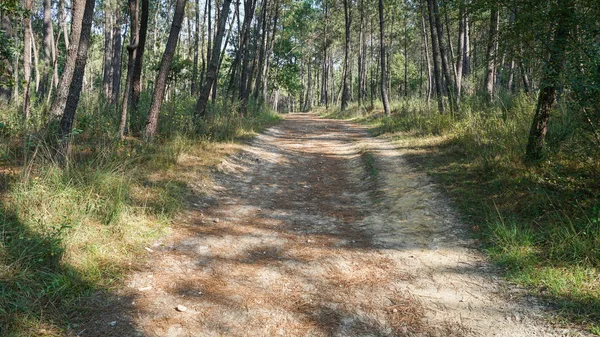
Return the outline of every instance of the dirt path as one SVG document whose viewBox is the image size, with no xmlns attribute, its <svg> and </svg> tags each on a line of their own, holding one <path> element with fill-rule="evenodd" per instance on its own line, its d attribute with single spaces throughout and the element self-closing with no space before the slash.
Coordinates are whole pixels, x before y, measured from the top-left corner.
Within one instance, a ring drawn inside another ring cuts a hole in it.
<svg viewBox="0 0 600 337">
<path fill-rule="evenodd" d="M 121 295 L 122 309 L 106 314 L 81 332 L 80 336 L 458 336 L 571 336 L 573 332 L 554 329 L 541 318 L 542 310 L 530 300 L 508 300 L 512 291 L 494 276 L 494 271 L 474 248 L 464 227 L 425 175 L 412 168 L 392 145 L 384 140 L 369 138 L 366 129 L 346 122 L 319 119 L 312 114 L 289 115 L 285 121 L 260 136 L 240 153 L 223 163 L 211 195 L 196 200 L 183 225 L 177 227 L 173 236 L 151 248 L 148 266 L 131 275 Z"/>
</svg>

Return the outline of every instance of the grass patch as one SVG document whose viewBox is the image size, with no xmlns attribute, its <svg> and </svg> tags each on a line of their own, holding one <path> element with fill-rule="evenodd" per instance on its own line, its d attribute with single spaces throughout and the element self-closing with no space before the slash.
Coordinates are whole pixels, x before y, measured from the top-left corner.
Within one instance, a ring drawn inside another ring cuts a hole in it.
<svg viewBox="0 0 600 337">
<path fill-rule="evenodd" d="M 535 102 L 523 95 L 506 99 L 491 106 L 476 98 L 466 98 L 454 117 L 438 115 L 433 106 L 429 109 L 425 103 L 416 100 L 395 103 L 391 117 L 385 117 L 377 110 L 365 115 L 354 117 L 354 121 L 370 125 L 373 134 L 390 136 L 405 153 L 407 159 L 427 171 L 443 188 L 482 242 L 491 259 L 501 266 L 510 281 L 526 286 L 534 293 L 543 298 L 566 319 L 584 325 L 589 331 L 598 333 L 600 329 L 600 176 L 600 153 L 584 123 L 577 124 L 577 115 L 560 106 L 551 119 L 546 157 L 535 165 L 525 165 L 522 161 Z"/>
<path fill-rule="evenodd" d="M 278 121 L 278 115 L 267 112 L 242 117 L 230 112 L 224 107 L 214 107 L 211 114 L 198 128 L 175 130 L 191 116 L 190 110 L 179 112 L 171 124 L 164 122 L 160 138 L 152 145 L 132 138 L 120 143 L 114 139 L 114 120 L 92 120 L 87 114 L 80 117 L 78 127 L 83 130 L 75 139 L 75 150 L 72 163 L 66 168 L 55 165 L 46 153 L 52 153 L 41 140 L 32 147 L 27 162 L 22 161 L 23 147 L 21 133 L 17 128 L 0 136 L 13 146 L 2 147 L 0 203 L 0 336 L 64 336 L 70 325 L 91 309 L 86 304 L 93 295 L 119 286 L 126 271 L 135 266 L 147 245 L 169 232 L 169 227 L 192 193 L 202 193 L 202 186 L 209 185 L 208 171 L 235 147 L 228 143 L 245 139 Z"/>
<path fill-rule="evenodd" d="M 360 156 L 363 164 L 365 168 L 365 171 L 370 179 L 376 179 L 379 173 L 377 168 L 375 164 L 375 158 L 371 152 L 365 147 L 361 147 L 360 151 Z"/>
</svg>

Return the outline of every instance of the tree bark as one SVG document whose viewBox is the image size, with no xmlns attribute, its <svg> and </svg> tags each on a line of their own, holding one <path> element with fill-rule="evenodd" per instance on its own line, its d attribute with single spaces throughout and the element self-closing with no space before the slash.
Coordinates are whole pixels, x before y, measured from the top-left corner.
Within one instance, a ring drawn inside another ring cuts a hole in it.
<svg viewBox="0 0 600 337">
<path fill-rule="evenodd" d="M 164 51 L 157 76 L 154 87 L 154 92 L 150 109 L 148 113 L 148 117 L 144 134 L 144 138 L 147 140 L 151 140 L 155 135 L 158 127 L 158 119 L 164 98 L 167 78 L 176 49 L 179 35 L 184 16 L 185 8 L 185 0 L 176 0 L 174 15 L 166 47 Z"/>
<path fill-rule="evenodd" d="M 497 55 L 496 55 L 498 40 L 499 11 L 497 5 L 492 5 L 490 17 L 490 27 L 486 55 L 486 59 L 487 63 L 485 77 L 484 81 L 486 97 L 491 103 L 494 99 L 495 95 L 495 86 L 494 75 L 496 71 L 496 61 Z"/>
<path fill-rule="evenodd" d="M 24 9 L 29 12 L 23 17 L 24 33 L 24 42 L 23 65 L 23 70 L 25 85 L 24 84 L 23 113 L 23 117 L 26 121 L 30 119 L 31 109 L 30 97 L 31 95 L 31 77 L 32 55 L 32 43 L 31 12 L 33 0 L 24 0 Z"/>
<path fill-rule="evenodd" d="M 560 76 L 563 71 L 565 58 L 572 19 L 574 9 L 572 0 L 557 0 L 555 4 L 554 16 L 557 20 L 554 33 L 554 37 L 549 50 L 549 58 L 544 67 L 539 95 L 535 113 L 530 131 L 526 152 L 526 161 L 534 161 L 542 158 L 551 110 L 556 100 L 557 93 L 557 89 L 560 84 Z"/>
<path fill-rule="evenodd" d="M 220 47 L 218 48 L 215 46 L 221 46 L 226 27 L 226 22 L 229 15 L 231 0 L 223 0 L 222 8 L 218 23 L 218 28 L 215 36 L 214 45 L 215 47 L 212 52 L 207 70 L 206 78 L 202 87 L 196 106 L 196 117 L 201 118 L 205 116 L 206 108 L 213 84 L 217 76 L 217 72 L 219 63 Z"/>
<path fill-rule="evenodd" d="M 191 95 L 196 95 L 198 90 L 198 76 L 199 54 L 200 27 L 200 0 L 195 0 L 195 34 L 194 39 L 193 62 L 192 78 L 191 87 Z"/>
<path fill-rule="evenodd" d="M 431 40 L 433 57 L 434 73 L 434 79 L 436 90 L 439 111 L 442 115 L 445 111 L 444 108 L 443 97 L 443 93 L 444 93 L 442 81 L 440 74 L 439 57 L 438 41 L 436 37 L 435 26 L 435 17 L 433 5 L 433 0 L 427 0 L 428 5 Z"/>
<path fill-rule="evenodd" d="M 206 108 L 213 84 L 217 76 L 217 72 L 219 61 L 220 49 L 215 46 L 221 46 L 223 37 L 225 33 L 227 18 L 229 15 L 231 0 L 223 0 L 222 8 L 218 23 L 218 29 L 215 35 L 214 45 L 215 47 L 212 51 L 212 55 L 207 70 L 206 78 L 201 90 L 196 107 L 196 116 L 200 118 L 204 117 L 206 112 Z"/>
<path fill-rule="evenodd" d="M 143 66 L 143 60 L 147 38 L 149 14 L 149 0 L 141 0 L 141 10 L 140 25 L 138 41 L 138 47 L 136 53 L 135 63 L 133 75 L 133 83 L 131 107 L 133 111 L 137 111 L 142 88 L 141 81 Z"/>
<path fill-rule="evenodd" d="M 454 85 L 453 76 L 452 76 L 450 67 L 451 67 L 449 60 L 448 61 L 449 56 L 447 53 L 444 41 L 442 24 L 440 17 L 438 4 L 438 0 L 431 0 L 433 7 L 433 17 L 435 21 L 435 26 L 438 40 L 440 57 L 442 66 L 442 73 L 444 77 L 445 83 L 445 88 L 448 95 L 449 104 L 451 113 L 455 110 L 455 98 L 454 96 L 456 92 Z"/>
<path fill-rule="evenodd" d="M 11 78 L 13 74 L 14 70 L 11 63 L 11 60 L 2 58 L 0 61 L 0 66 L 4 71 L 4 73 L 0 73 L 0 98 L 8 103 L 11 99 L 11 86 L 14 86 L 14 84 L 11 85 Z M 9 16 L 0 12 L 0 28 L 5 34 L 8 39 L 12 38 L 13 33 L 12 28 L 12 24 Z"/>
<path fill-rule="evenodd" d="M 113 50 L 112 63 L 112 90 L 110 102 L 113 104 L 117 104 L 120 93 L 121 83 L 121 77 L 122 47 L 122 33 L 121 29 L 122 19 L 122 14 L 117 14 L 113 28 L 113 37 L 112 39 L 113 43 L 112 52 Z"/>
<path fill-rule="evenodd" d="M 344 6 L 345 28 L 344 62 L 343 66 L 342 83 L 341 109 L 343 112 L 347 108 L 350 95 L 349 91 L 348 78 L 350 63 L 349 58 L 350 48 L 351 26 L 351 18 L 350 5 L 349 0 L 343 0 Z"/>
<path fill-rule="evenodd" d="M 38 96 L 40 99 L 47 95 L 49 91 L 49 87 L 53 84 L 53 67 L 56 56 L 54 50 L 54 44 L 55 46 L 52 18 L 51 14 L 52 8 L 51 0 L 44 0 L 43 5 L 43 73 L 40 87 L 38 92 Z"/>
<path fill-rule="evenodd" d="M 109 103 L 112 98 L 112 83 L 113 61 L 112 62 L 113 54 L 113 35 L 112 30 L 114 17 L 111 8 L 111 0 L 105 0 L 104 5 L 104 42 L 103 65 L 103 91 L 104 97 Z"/>
<path fill-rule="evenodd" d="M 129 0 L 128 3 L 130 19 L 130 43 L 127 47 L 128 53 L 128 66 L 125 89 L 123 95 L 121 110 L 121 118 L 119 128 L 119 137 L 123 139 L 126 132 L 128 109 L 132 100 L 132 95 L 133 77 L 135 64 L 135 60 L 137 56 L 139 33 L 139 20 L 138 16 L 139 0 Z"/>
<path fill-rule="evenodd" d="M 460 2 L 459 5 L 459 29 L 457 49 L 456 68 L 456 72 L 457 104 L 459 104 L 461 99 L 462 91 L 462 83 L 463 69 L 464 63 L 463 63 L 465 47 L 465 18 L 466 14 L 463 2 Z"/>
<path fill-rule="evenodd" d="M 387 89 L 387 84 L 386 55 L 385 36 L 384 11 L 384 7 L 383 0 L 379 0 L 378 12 L 379 12 L 380 43 L 380 52 L 381 86 L 381 93 L 384 110 L 386 116 L 391 116 L 391 112 Z"/>
<path fill-rule="evenodd" d="M 70 38 L 74 47 L 77 40 L 77 48 L 76 59 L 74 63 L 74 70 L 68 92 L 68 97 L 65 104 L 65 108 L 60 123 L 59 141 L 57 147 L 57 155 L 60 162 L 67 164 L 71 149 L 73 126 L 77 107 L 80 98 L 88 55 L 89 43 L 90 42 L 95 0 L 86 0 L 83 10 L 82 20 L 79 31 L 80 33 L 78 38 Z M 82 5 L 79 0 L 74 0 L 74 4 Z M 75 31 L 74 27 L 71 32 Z"/>
</svg>

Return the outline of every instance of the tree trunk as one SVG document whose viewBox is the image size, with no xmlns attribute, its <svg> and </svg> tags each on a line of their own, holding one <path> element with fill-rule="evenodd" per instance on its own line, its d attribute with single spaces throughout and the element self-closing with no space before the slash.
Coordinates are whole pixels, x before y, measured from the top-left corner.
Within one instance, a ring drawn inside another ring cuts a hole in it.
<svg viewBox="0 0 600 337">
<path fill-rule="evenodd" d="M 121 118 L 119 128 L 119 137 L 123 139 L 126 132 L 128 108 L 129 108 L 132 98 L 133 72 L 134 74 L 135 61 L 137 54 L 139 34 L 139 29 L 138 27 L 139 23 L 138 16 L 139 0 L 129 0 L 128 3 L 130 19 L 130 43 L 127 47 L 128 53 L 128 62 L 126 82 L 125 89 L 123 95 L 121 110 Z"/>
<path fill-rule="evenodd" d="M 59 20 L 61 24 L 63 32 L 63 36 L 65 44 L 66 49 L 69 50 L 70 46 L 70 36 L 69 36 L 66 22 L 67 20 L 67 15 L 65 7 L 65 0 L 59 0 Z M 78 0 L 73 0 L 72 3 L 72 8 L 75 8 L 74 3 L 74 2 Z M 72 19 L 73 21 L 73 16 Z"/>
<path fill-rule="evenodd" d="M 32 42 L 31 11 L 33 3 L 33 0 L 24 0 L 24 9 L 29 12 L 23 17 L 24 33 L 24 40 L 23 67 L 24 81 L 23 116 L 26 121 L 30 119 L 31 109 L 30 99 L 31 93 L 31 77 L 32 55 Z"/>
<path fill-rule="evenodd" d="M 463 64 L 465 45 L 465 19 L 466 14 L 465 12 L 464 3 L 460 2 L 459 5 L 459 19 L 458 17 L 459 25 L 459 29 L 457 49 L 456 68 L 456 76 L 457 100 L 457 104 L 459 104 L 461 99 L 462 89 Z"/>
<path fill-rule="evenodd" d="M 250 47 L 249 42 L 250 41 L 251 23 L 253 19 L 257 0 L 245 0 L 244 3 L 245 14 L 244 12 L 243 34 L 240 53 L 243 50 L 241 66 L 241 76 L 239 86 L 239 98 L 241 102 L 241 112 L 244 116 L 246 112 L 248 94 L 247 89 L 247 84 L 249 73 L 249 59 L 250 55 L 249 51 Z"/>
<path fill-rule="evenodd" d="M 160 65 L 154 86 L 154 92 L 150 109 L 148 113 L 148 117 L 144 134 L 144 138 L 147 140 L 151 140 L 156 133 L 158 125 L 158 119 L 164 98 L 167 78 L 176 49 L 179 35 L 184 16 L 186 0 L 176 0 L 174 15 L 167 43 Z"/>
<path fill-rule="evenodd" d="M 496 61 L 497 55 L 496 55 L 498 40 L 498 36 L 499 14 L 498 5 L 492 5 L 490 17 L 490 28 L 489 32 L 486 56 L 487 65 L 486 70 L 484 82 L 485 83 L 486 97 L 490 102 L 494 100 L 495 92 L 495 84 L 494 77 L 496 70 Z"/>
<path fill-rule="evenodd" d="M 122 19 L 122 14 L 117 14 L 116 22 L 113 28 L 113 45 L 112 49 L 113 53 L 112 60 L 112 96 L 110 100 L 111 104 L 117 104 L 119 95 L 120 95 L 121 80 L 122 42 L 122 33 L 121 29 Z"/>
<path fill-rule="evenodd" d="M 200 0 L 195 0 L 195 34 L 194 39 L 193 62 L 192 78 L 191 87 L 191 95 L 196 95 L 198 90 L 198 75 L 199 53 L 200 27 L 200 18 L 199 20 L 200 12 Z"/>
<path fill-rule="evenodd" d="M 258 67 L 255 82 L 253 96 L 255 101 L 259 102 L 259 94 L 262 90 L 262 86 L 263 72 L 267 50 L 267 45 L 268 41 L 267 36 L 269 35 L 270 31 L 269 19 L 267 15 L 267 10 L 268 2 L 269 1 L 265 0 L 263 4 L 262 33 L 260 37 L 260 41 Z"/>
<path fill-rule="evenodd" d="M 220 49 L 215 47 L 210 58 L 210 62 L 207 69 L 207 72 L 205 81 L 200 92 L 196 107 L 196 116 L 200 118 L 204 117 L 206 112 L 206 108 L 213 84 L 217 76 L 217 72 L 219 63 Z M 215 35 L 214 46 L 221 46 L 226 27 L 226 22 L 229 15 L 231 0 L 223 0 L 222 8 L 218 23 L 218 29 Z"/>
<path fill-rule="evenodd" d="M 426 60 L 427 76 L 426 99 L 427 106 L 429 110 L 430 101 L 431 97 L 431 93 L 433 88 L 431 68 L 431 63 L 429 51 L 428 39 L 425 21 L 425 15 L 423 11 L 423 6 L 421 6 L 422 10 L 421 11 L 421 20 L 422 32 L 424 48 L 425 62 Z"/>
<path fill-rule="evenodd" d="M 0 73 L 0 82 L 6 83 L 10 84 L 11 77 L 15 71 L 12 66 L 10 59 L 0 58 L 0 68 L 4 69 L 4 74 Z M 11 39 L 13 34 L 11 21 L 8 15 L 0 13 L 0 28 L 6 35 L 7 39 Z M 0 99 L 9 102 L 11 99 L 11 86 L 0 85 Z M 16 80 L 14 85 L 13 83 L 12 86 L 15 86 Z"/>
<path fill-rule="evenodd" d="M 434 72 L 434 79 L 438 104 L 439 113 L 444 114 L 443 92 L 444 93 L 442 81 L 440 74 L 439 57 L 438 41 L 436 37 L 435 26 L 435 18 L 433 6 L 433 0 L 427 0 L 428 3 L 429 19 L 432 47 L 433 58 Z"/>
<path fill-rule="evenodd" d="M 349 56 L 351 28 L 351 20 L 350 5 L 349 0 L 343 0 L 344 5 L 345 27 L 345 38 L 344 55 L 344 59 L 342 81 L 342 89 L 341 106 L 341 110 L 344 111 L 347 107 L 350 94 L 349 92 L 348 77 L 350 64 L 349 60 Z"/>
<path fill-rule="evenodd" d="M 43 0 L 43 73 L 40 87 L 38 93 L 38 98 L 42 98 L 48 94 L 50 85 L 52 86 L 54 63 L 56 57 L 54 51 L 54 33 L 51 13 L 52 9 L 51 0 Z"/>
<path fill-rule="evenodd" d="M 551 110 L 555 102 L 557 93 L 557 89 L 560 84 L 560 77 L 564 67 L 565 54 L 572 21 L 572 17 L 574 9 L 572 0 L 557 0 L 554 11 L 555 12 L 553 17 L 557 18 L 553 40 L 549 52 L 549 58 L 544 67 L 539 95 L 535 113 L 529 136 L 526 152 L 526 160 L 531 161 L 538 160 L 542 158 Z"/>
<path fill-rule="evenodd" d="M 77 48 L 76 59 L 74 63 L 74 70 L 68 92 L 68 97 L 65 104 L 65 108 L 60 123 L 59 141 L 57 145 L 57 155 L 60 162 L 64 163 L 68 163 L 67 159 L 69 158 L 72 141 L 72 133 L 76 110 L 79 102 L 88 56 L 89 42 L 90 42 L 95 0 L 86 0 L 84 7 L 79 37 L 76 39 L 71 37 L 72 44 L 74 47 L 77 40 Z M 81 6 L 80 1 L 74 0 L 73 3 Z M 75 26 L 71 31 L 75 31 Z"/>
<path fill-rule="evenodd" d="M 442 23 L 441 22 L 438 5 L 438 0 L 431 0 L 433 7 L 433 17 L 435 21 L 435 25 L 439 46 L 439 50 L 442 67 L 442 73 L 444 77 L 445 83 L 445 88 L 447 92 L 448 96 L 449 103 L 451 114 L 455 109 L 455 98 L 454 96 L 456 92 L 454 88 L 454 83 L 450 67 L 449 57 L 446 50 L 443 35 Z"/>
<path fill-rule="evenodd" d="M 111 8 L 111 4 L 110 0 L 105 0 L 104 5 L 104 43 L 103 66 L 103 93 L 105 98 L 109 103 L 113 96 L 112 93 L 112 83 L 113 61 L 112 62 L 113 54 L 113 34 L 112 30 L 114 17 Z"/>
<path fill-rule="evenodd" d="M 387 84 L 386 55 L 385 36 L 384 11 L 384 7 L 383 0 L 379 0 L 379 17 L 380 39 L 380 51 L 381 85 L 381 93 L 384 110 L 386 116 L 391 116 L 391 112 L 387 89 Z"/>
<path fill-rule="evenodd" d="M 133 111 L 137 111 L 142 88 L 141 81 L 143 66 L 143 60 L 147 38 L 149 14 L 149 0 L 141 0 L 141 9 L 140 26 L 138 40 L 138 47 L 136 51 L 135 63 L 133 75 L 133 84 L 131 106 Z"/>
</svg>

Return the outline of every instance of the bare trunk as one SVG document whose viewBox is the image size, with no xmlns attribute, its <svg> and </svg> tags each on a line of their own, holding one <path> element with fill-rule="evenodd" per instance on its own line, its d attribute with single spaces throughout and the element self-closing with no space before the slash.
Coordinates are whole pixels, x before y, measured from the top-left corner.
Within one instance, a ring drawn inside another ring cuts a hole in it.
<svg viewBox="0 0 600 337">
<path fill-rule="evenodd" d="M 425 16 L 422 10 L 421 17 L 421 23 L 423 40 L 424 48 L 424 54 L 426 62 L 427 76 L 426 99 L 427 106 L 429 107 L 431 96 L 431 92 L 433 88 L 431 68 L 431 62 L 429 53 L 429 49 L 428 40 L 425 21 Z"/>
<path fill-rule="evenodd" d="M 149 14 L 149 0 L 141 0 L 141 10 L 140 27 L 138 41 L 138 47 L 136 53 L 134 70 L 133 77 L 133 83 L 131 107 L 135 111 L 137 111 L 142 88 L 141 81 L 143 66 L 143 60 L 147 38 Z"/>
<path fill-rule="evenodd" d="M 23 65 L 24 84 L 23 113 L 23 117 L 26 121 L 30 118 L 31 110 L 30 98 L 31 94 L 31 77 L 32 55 L 32 41 L 31 14 L 29 13 L 23 18 L 24 32 L 24 42 Z M 30 12 L 33 4 L 33 0 L 25 0 L 24 5 L 24 9 Z"/>
<path fill-rule="evenodd" d="M 485 84 L 486 96 L 489 101 L 493 101 L 495 94 L 495 84 L 494 77 L 496 70 L 496 61 L 497 55 L 496 55 L 498 40 L 499 11 L 497 5 L 493 5 L 490 16 L 490 28 L 489 32 L 486 56 L 487 64 L 484 82 Z"/>
<path fill-rule="evenodd" d="M 83 9 L 82 22 L 79 31 L 80 33 L 78 39 L 71 38 L 72 46 L 77 46 L 77 50 L 73 73 L 63 114 L 60 123 L 59 141 L 57 145 L 57 156 L 61 162 L 66 163 L 69 156 L 72 142 L 72 133 L 75 116 L 82 88 L 86 65 L 88 57 L 88 53 L 95 2 L 95 0 L 87 0 Z M 81 1 L 75 0 L 73 1 L 78 3 Z M 74 27 L 71 31 L 75 31 Z"/>
<path fill-rule="evenodd" d="M 548 128 L 548 123 L 552 107 L 556 101 L 557 89 L 560 83 L 560 77 L 564 67 L 565 54 L 569 36 L 572 17 L 574 9 L 572 0 L 558 0 L 555 9 L 555 16 L 557 20 L 554 36 L 550 49 L 550 56 L 545 66 L 536 110 L 529 136 L 526 152 L 526 160 L 531 161 L 541 159 L 545 145 L 545 139 Z"/>
<path fill-rule="evenodd" d="M 431 0 L 433 7 L 433 17 L 435 21 L 435 25 L 439 46 L 439 50 L 442 67 L 442 73 L 444 77 L 445 83 L 445 88 L 447 92 L 451 113 L 453 113 L 455 106 L 455 98 L 454 96 L 456 92 L 454 88 L 454 83 L 450 68 L 451 66 L 449 61 L 447 52 L 444 41 L 442 25 L 439 12 L 438 4 L 438 0 Z"/>
<path fill-rule="evenodd" d="M 113 28 L 113 45 L 112 49 L 113 53 L 112 60 L 112 95 L 110 101 L 111 103 L 115 104 L 118 102 L 118 98 L 120 94 L 121 80 L 121 66 L 122 56 L 121 52 L 122 48 L 122 36 L 121 25 L 122 15 L 118 14 L 118 17 L 116 18 L 116 22 Z"/>
<path fill-rule="evenodd" d="M 433 58 L 434 72 L 434 79 L 438 104 L 439 113 L 444 114 L 443 91 L 444 93 L 442 81 L 440 74 L 439 57 L 438 41 L 436 37 L 435 28 L 435 21 L 433 5 L 433 0 L 427 0 L 428 4 L 430 29 L 431 37 Z"/>
<path fill-rule="evenodd" d="M 344 0 L 345 29 L 345 36 L 344 59 L 342 81 L 341 111 L 345 111 L 348 105 L 348 101 L 350 97 L 348 81 L 349 67 L 350 67 L 349 56 L 350 43 L 351 25 L 350 0 Z"/>
<path fill-rule="evenodd" d="M 385 34 L 384 13 L 384 9 L 383 0 L 379 0 L 379 11 L 380 45 L 381 52 L 380 50 L 381 84 L 381 93 L 384 110 L 386 116 L 391 116 L 391 112 L 387 89 L 387 83 L 386 58 Z"/>
<path fill-rule="evenodd" d="M 219 63 L 220 49 L 215 47 L 210 58 L 210 62 L 207 69 L 206 78 L 201 90 L 196 107 L 196 115 L 201 118 L 205 116 L 206 108 L 213 84 L 217 76 L 217 72 Z M 226 27 L 226 22 L 229 15 L 231 0 L 223 0 L 222 8 L 218 23 L 218 29 L 215 35 L 214 46 L 221 46 Z"/>
<path fill-rule="evenodd" d="M 121 118 L 119 128 L 119 137 L 123 139 L 126 132 L 128 108 L 129 108 L 132 98 L 133 75 L 134 73 L 135 61 L 137 54 L 139 34 L 139 25 L 138 14 L 139 0 L 129 0 L 128 3 L 130 19 L 130 43 L 127 47 L 128 53 L 128 61 L 127 74 L 125 88 L 123 95 L 121 110 Z"/>
<path fill-rule="evenodd" d="M 105 0 L 104 5 L 104 43 L 103 66 L 103 92 L 105 99 L 110 102 L 112 98 L 112 83 L 113 61 L 112 62 L 113 54 L 113 35 L 112 30 L 114 17 L 111 8 L 111 4 L 110 0 Z"/>
<path fill-rule="evenodd" d="M 195 0 L 195 34 L 194 38 L 193 61 L 192 79 L 191 86 L 191 95 L 195 95 L 198 90 L 198 74 L 199 52 L 200 26 L 200 18 L 199 20 L 200 12 L 200 0 Z"/>
<path fill-rule="evenodd" d="M 51 0 L 44 0 L 43 5 L 43 73 L 40 87 L 38 91 L 38 96 L 40 99 L 47 95 L 52 85 L 53 77 L 54 62 L 55 58 L 54 47 L 55 44 L 53 26 L 51 13 L 52 7 Z"/>
<path fill-rule="evenodd" d="M 457 104 L 461 103 L 460 102 L 462 91 L 463 62 L 464 58 L 465 44 L 465 19 L 466 14 L 465 12 L 464 3 L 461 2 L 459 5 L 460 6 L 459 13 L 459 29 L 457 49 L 456 70 L 456 77 L 457 99 Z"/>
<path fill-rule="evenodd" d="M 5 71 L 0 73 L 0 99 L 1 99 L 7 102 L 11 100 L 11 88 L 10 84 L 11 80 L 11 77 L 15 71 L 12 66 L 11 60 L 2 58 L 0 60 L 0 67 Z M 11 21 L 8 15 L 0 14 L 0 29 L 5 33 L 7 38 L 9 39 L 13 38 L 12 25 Z M 16 81 L 13 83 L 17 83 Z"/>
<path fill-rule="evenodd" d="M 184 16 L 185 8 L 185 0 L 177 0 L 175 6 L 175 10 L 173 15 L 173 19 L 166 47 L 160 65 L 154 87 L 154 92 L 150 109 L 148 113 L 148 117 L 144 134 L 144 138 L 148 140 L 152 139 L 156 133 L 158 125 L 158 119 L 164 98 L 167 78 L 176 49 L 179 35 Z"/>
</svg>

